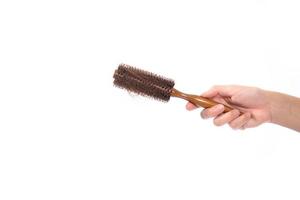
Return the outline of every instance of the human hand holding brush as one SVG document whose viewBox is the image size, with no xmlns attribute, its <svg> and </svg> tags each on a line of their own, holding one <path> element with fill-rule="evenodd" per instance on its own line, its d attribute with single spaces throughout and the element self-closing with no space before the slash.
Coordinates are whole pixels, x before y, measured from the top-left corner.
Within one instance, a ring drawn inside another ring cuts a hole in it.
<svg viewBox="0 0 300 200">
<path fill-rule="evenodd" d="M 231 128 L 236 129 L 243 129 L 257 126 L 265 122 L 271 122 L 271 114 L 270 103 L 266 94 L 266 92 L 260 89 L 252 87 L 225 85 L 227 86 L 215 86 L 210 89 L 202 94 L 201 96 L 215 100 L 217 102 L 222 103 L 209 108 L 202 110 L 201 115 L 202 119 L 214 118 L 213 122 L 217 126 L 221 126 L 225 124 L 229 124 Z M 235 109 L 223 114 L 224 109 L 223 105 L 227 105 Z M 188 111 L 189 110 L 193 110 L 197 107 L 190 103 L 187 103 L 186 107 Z"/>
<path fill-rule="evenodd" d="M 284 126 L 295 130 L 300 131 L 300 99 L 292 96 L 276 92 L 267 91 L 259 88 L 233 85 L 224 85 L 220 86 L 215 86 L 201 95 L 201 96 L 212 99 L 219 103 L 221 103 L 212 107 L 201 110 L 201 116 L 203 119 L 214 118 L 213 122 L 216 126 L 220 126 L 227 124 L 234 129 L 242 129 L 256 127 L 265 122 L 269 122 Z M 191 103 L 187 103 L 186 107 L 188 111 L 198 108 Z M 224 114 L 224 105 L 228 105 L 234 109 Z"/>
<path fill-rule="evenodd" d="M 220 126 L 228 123 L 233 129 L 242 129 L 254 127 L 266 122 L 272 122 L 295 130 L 300 131 L 300 99 L 295 97 L 279 93 L 267 91 L 258 88 L 241 86 L 216 86 L 201 95 L 188 94 L 181 92 L 174 88 L 175 82 L 171 79 L 143 70 L 122 63 L 115 71 L 113 76 L 114 80 L 114 85 L 132 92 L 158 100 L 167 102 L 171 97 L 175 97 L 190 101 L 186 106 L 188 110 L 192 110 L 198 107 L 206 108 L 201 113 L 202 118 L 214 118 L 215 125 Z"/>
</svg>

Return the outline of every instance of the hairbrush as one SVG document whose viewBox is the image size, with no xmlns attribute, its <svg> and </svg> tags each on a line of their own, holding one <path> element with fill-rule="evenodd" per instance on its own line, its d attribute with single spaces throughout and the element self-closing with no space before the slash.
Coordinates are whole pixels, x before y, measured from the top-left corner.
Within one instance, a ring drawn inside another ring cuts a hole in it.
<svg viewBox="0 0 300 200">
<path fill-rule="evenodd" d="M 216 105 L 221 104 L 210 99 L 197 95 L 183 93 L 178 90 L 174 88 L 175 82 L 174 80 L 140 69 L 134 67 L 126 64 L 120 64 L 115 71 L 113 76 L 114 80 L 113 82 L 115 86 L 143 96 L 151 97 L 151 98 L 165 102 L 169 101 L 170 97 L 176 97 L 184 99 L 190 102 L 198 107 L 208 108 Z M 232 108 L 225 105 L 224 113 L 232 110 Z"/>
</svg>

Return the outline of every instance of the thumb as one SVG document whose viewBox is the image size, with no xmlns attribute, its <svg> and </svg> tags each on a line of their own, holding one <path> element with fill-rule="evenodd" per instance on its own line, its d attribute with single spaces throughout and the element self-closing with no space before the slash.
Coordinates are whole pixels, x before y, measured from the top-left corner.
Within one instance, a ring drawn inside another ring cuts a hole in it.
<svg viewBox="0 0 300 200">
<path fill-rule="evenodd" d="M 218 95 L 225 97 L 229 97 L 233 96 L 235 91 L 234 88 L 235 88 L 234 86 L 226 85 L 218 85 L 214 86 L 210 89 L 207 91 L 203 93 L 202 94 L 201 96 L 209 98 L 212 98 Z"/>
</svg>

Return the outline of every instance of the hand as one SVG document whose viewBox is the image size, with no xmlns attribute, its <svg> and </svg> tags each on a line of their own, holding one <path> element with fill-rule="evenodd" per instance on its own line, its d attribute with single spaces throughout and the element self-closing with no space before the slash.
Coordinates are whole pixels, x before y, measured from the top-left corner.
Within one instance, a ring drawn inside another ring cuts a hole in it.
<svg viewBox="0 0 300 200">
<path fill-rule="evenodd" d="M 212 99 L 221 104 L 202 110 L 201 115 L 202 119 L 213 118 L 214 124 L 217 126 L 221 126 L 228 123 L 231 128 L 236 129 L 242 129 L 254 127 L 266 122 L 271 122 L 272 117 L 271 114 L 271 107 L 270 103 L 271 101 L 266 91 L 258 88 L 232 85 L 225 85 L 223 86 L 215 86 L 206 92 L 201 95 L 201 96 Z M 235 109 L 231 111 L 223 114 L 224 108 L 222 104 L 227 105 Z M 191 103 L 187 103 L 186 107 L 188 111 L 189 110 L 193 110 L 197 108 Z"/>
</svg>

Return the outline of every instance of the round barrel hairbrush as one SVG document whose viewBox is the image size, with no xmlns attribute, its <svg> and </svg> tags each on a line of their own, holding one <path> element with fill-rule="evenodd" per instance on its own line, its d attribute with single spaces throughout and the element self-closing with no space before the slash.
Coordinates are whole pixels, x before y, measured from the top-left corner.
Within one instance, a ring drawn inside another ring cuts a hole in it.
<svg viewBox="0 0 300 200">
<path fill-rule="evenodd" d="M 120 64 L 115 71 L 113 76 L 114 80 L 114 85 L 121 88 L 137 94 L 153 98 L 157 100 L 165 101 L 165 102 L 169 101 L 170 97 L 176 97 L 184 99 L 190 102 L 198 107 L 208 108 L 221 103 L 219 103 L 214 101 L 210 99 L 197 95 L 183 93 L 178 90 L 174 88 L 175 83 L 174 80 L 143 70 L 124 64 Z M 224 113 L 233 110 L 229 107 L 225 105 Z"/>
</svg>

